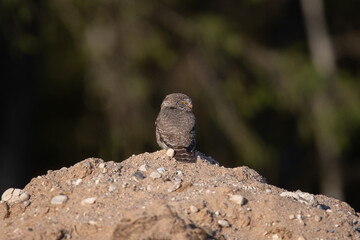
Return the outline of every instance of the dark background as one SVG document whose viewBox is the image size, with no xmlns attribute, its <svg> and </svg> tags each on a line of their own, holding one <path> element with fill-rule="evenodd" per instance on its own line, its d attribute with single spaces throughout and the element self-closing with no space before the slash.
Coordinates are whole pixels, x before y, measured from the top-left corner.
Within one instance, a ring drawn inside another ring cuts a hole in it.
<svg viewBox="0 0 360 240">
<path fill-rule="evenodd" d="M 280 0 L 192 1 L 183 0 L 145 1 L 108 0 L 44 1 L 0 0 L 0 59 L 1 63 L 0 110 L 0 193 L 10 187 L 23 188 L 31 179 L 49 170 L 71 165 L 88 157 L 99 157 L 107 161 L 122 161 L 131 155 L 158 150 L 155 138 L 155 120 L 163 99 L 168 93 L 181 92 L 188 94 L 192 99 L 198 123 L 197 149 L 228 167 L 247 165 L 266 177 L 269 183 L 291 190 L 299 189 L 313 193 L 321 193 L 347 201 L 355 210 L 360 211 L 360 81 L 360 32 L 359 1 L 313 0 L 291 1 Z"/>
</svg>

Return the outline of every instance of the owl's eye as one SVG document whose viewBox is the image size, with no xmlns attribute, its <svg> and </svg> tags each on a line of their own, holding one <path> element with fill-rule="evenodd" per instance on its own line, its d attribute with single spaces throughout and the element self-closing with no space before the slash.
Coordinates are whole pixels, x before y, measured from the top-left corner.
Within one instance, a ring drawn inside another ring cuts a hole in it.
<svg viewBox="0 0 360 240">
<path fill-rule="evenodd" d="M 185 105 L 187 105 L 187 103 L 185 101 L 181 102 Z"/>
</svg>

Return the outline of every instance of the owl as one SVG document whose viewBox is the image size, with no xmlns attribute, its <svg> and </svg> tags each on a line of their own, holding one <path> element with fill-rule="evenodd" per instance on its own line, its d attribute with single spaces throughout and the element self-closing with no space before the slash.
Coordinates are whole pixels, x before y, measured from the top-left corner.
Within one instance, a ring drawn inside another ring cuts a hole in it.
<svg viewBox="0 0 360 240">
<path fill-rule="evenodd" d="M 180 93 L 174 93 L 166 96 L 161 105 L 160 111 L 155 122 L 156 130 L 156 136 L 157 142 L 162 149 L 172 149 L 176 152 L 174 156 L 177 161 L 186 162 L 195 162 L 196 160 L 194 152 L 196 141 L 196 119 L 192 111 L 192 101 L 187 95 Z"/>
</svg>

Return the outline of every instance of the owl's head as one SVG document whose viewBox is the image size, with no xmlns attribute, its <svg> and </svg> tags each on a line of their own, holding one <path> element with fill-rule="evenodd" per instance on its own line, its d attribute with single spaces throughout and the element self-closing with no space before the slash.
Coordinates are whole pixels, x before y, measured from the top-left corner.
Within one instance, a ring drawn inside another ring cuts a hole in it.
<svg viewBox="0 0 360 240">
<path fill-rule="evenodd" d="M 192 103 L 191 98 L 184 94 L 180 93 L 175 93 L 167 95 L 161 105 L 161 108 L 165 108 L 166 107 L 180 109 L 186 111 L 192 111 Z"/>
</svg>

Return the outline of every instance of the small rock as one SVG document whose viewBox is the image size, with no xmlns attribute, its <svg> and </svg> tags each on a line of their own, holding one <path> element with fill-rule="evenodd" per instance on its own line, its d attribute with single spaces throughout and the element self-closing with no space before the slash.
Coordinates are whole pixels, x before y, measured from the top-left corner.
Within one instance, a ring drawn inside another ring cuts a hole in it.
<svg viewBox="0 0 360 240">
<path fill-rule="evenodd" d="M 152 191 L 153 187 L 152 185 L 149 185 L 146 187 L 147 191 Z"/>
<path fill-rule="evenodd" d="M 20 196 L 21 195 L 23 191 L 21 189 L 15 188 L 13 192 L 13 196 Z"/>
<path fill-rule="evenodd" d="M 336 229 L 337 228 L 341 226 L 339 224 L 335 224 Z"/>
<path fill-rule="evenodd" d="M 156 179 L 161 178 L 161 174 L 157 172 L 152 172 L 150 175 L 151 178 Z"/>
<path fill-rule="evenodd" d="M 333 211 L 330 209 L 326 209 L 326 212 L 331 213 Z"/>
<path fill-rule="evenodd" d="M 72 183 L 75 185 L 79 185 L 82 181 L 82 179 L 78 179 Z"/>
<path fill-rule="evenodd" d="M 190 205 L 190 212 L 192 213 L 196 213 L 200 210 L 198 208 L 192 205 L 191 207 Z"/>
<path fill-rule="evenodd" d="M 174 150 L 170 148 L 171 149 L 168 149 L 166 153 L 168 155 L 166 156 L 173 157 L 175 155 L 175 151 Z"/>
<path fill-rule="evenodd" d="M 179 184 L 182 183 L 182 179 L 176 176 L 174 176 L 174 182 L 175 184 Z"/>
<path fill-rule="evenodd" d="M 10 188 L 5 191 L 4 192 L 2 195 L 1 200 L 4 201 L 9 201 L 12 197 L 14 190 L 14 188 Z"/>
<path fill-rule="evenodd" d="M 148 170 L 148 166 L 145 164 L 144 164 L 139 167 L 139 171 L 147 172 L 146 171 Z"/>
<path fill-rule="evenodd" d="M 26 208 L 28 206 L 32 203 L 29 201 L 24 201 L 23 203 Z"/>
<path fill-rule="evenodd" d="M 315 219 L 318 223 L 319 222 L 322 220 L 322 217 L 317 215 L 316 214 Z"/>
<path fill-rule="evenodd" d="M 313 230 L 317 232 L 321 230 L 321 228 L 315 228 L 315 229 Z"/>
<path fill-rule="evenodd" d="M 223 219 L 224 220 L 220 220 L 218 221 L 218 225 L 220 225 L 222 227 L 230 227 L 230 224 L 227 220 Z"/>
<path fill-rule="evenodd" d="M 247 203 L 247 199 L 240 195 L 231 195 L 230 198 L 230 200 L 237 204 L 239 204 L 241 206 L 245 205 Z"/>
<path fill-rule="evenodd" d="M 100 166 L 98 167 L 102 169 L 105 168 L 105 163 L 101 163 L 98 165 Z"/>
<path fill-rule="evenodd" d="M 289 214 L 289 219 L 291 220 L 295 219 L 295 215 L 291 214 L 290 216 Z"/>
<path fill-rule="evenodd" d="M 358 220 L 354 219 L 353 222 L 353 223 L 355 226 L 358 222 Z"/>
<path fill-rule="evenodd" d="M 297 240 L 306 240 L 305 237 L 301 236 L 299 236 Z"/>
<path fill-rule="evenodd" d="M 25 201 L 29 200 L 30 198 L 30 194 L 29 194 L 25 192 L 21 194 L 20 197 L 19 197 L 22 202 Z"/>
<path fill-rule="evenodd" d="M 90 220 L 89 223 L 91 225 L 96 225 L 98 223 L 96 221 L 92 220 Z"/>
<path fill-rule="evenodd" d="M 277 234 L 273 234 L 272 237 L 272 239 L 279 239 L 279 236 Z"/>
<path fill-rule="evenodd" d="M 329 229 L 327 230 L 326 231 L 326 232 L 333 233 L 334 233 L 334 230 L 333 229 Z"/>
<path fill-rule="evenodd" d="M 68 199 L 69 198 L 65 195 L 58 195 L 54 197 L 51 200 L 51 204 L 59 205 L 62 204 L 66 203 L 66 202 Z"/>
<path fill-rule="evenodd" d="M 266 191 L 266 193 L 272 193 L 272 192 L 271 188 L 267 188 Z"/>
<path fill-rule="evenodd" d="M 136 171 L 133 175 L 137 180 L 141 180 L 145 179 L 145 177 L 140 171 Z"/>
<path fill-rule="evenodd" d="M 83 205 L 87 205 L 94 204 L 96 201 L 96 197 L 92 197 L 84 199 L 81 201 L 82 206 Z"/>
<path fill-rule="evenodd" d="M 180 188 L 181 187 L 181 183 L 177 183 L 175 184 L 167 190 L 169 191 L 167 192 L 173 192 Z"/>
<path fill-rule="evenodd" d="M 166 171 L 164 167 L 161 167 L 156 170 L 161 174 L 165 172 Z"/>
<path fill-rule="evenodd" d="M 183 176 L 183 172 L 179 170 L 175 173 L 178 174 L 176 175 Z"/>
<path fill-rule="evenodd" d="M 116 184 L 110 184 L 110 185 L 108 189 L 109 192 L 113 192 L 117 190 L 118 190 L 118 185 Z"/>
</svg>

